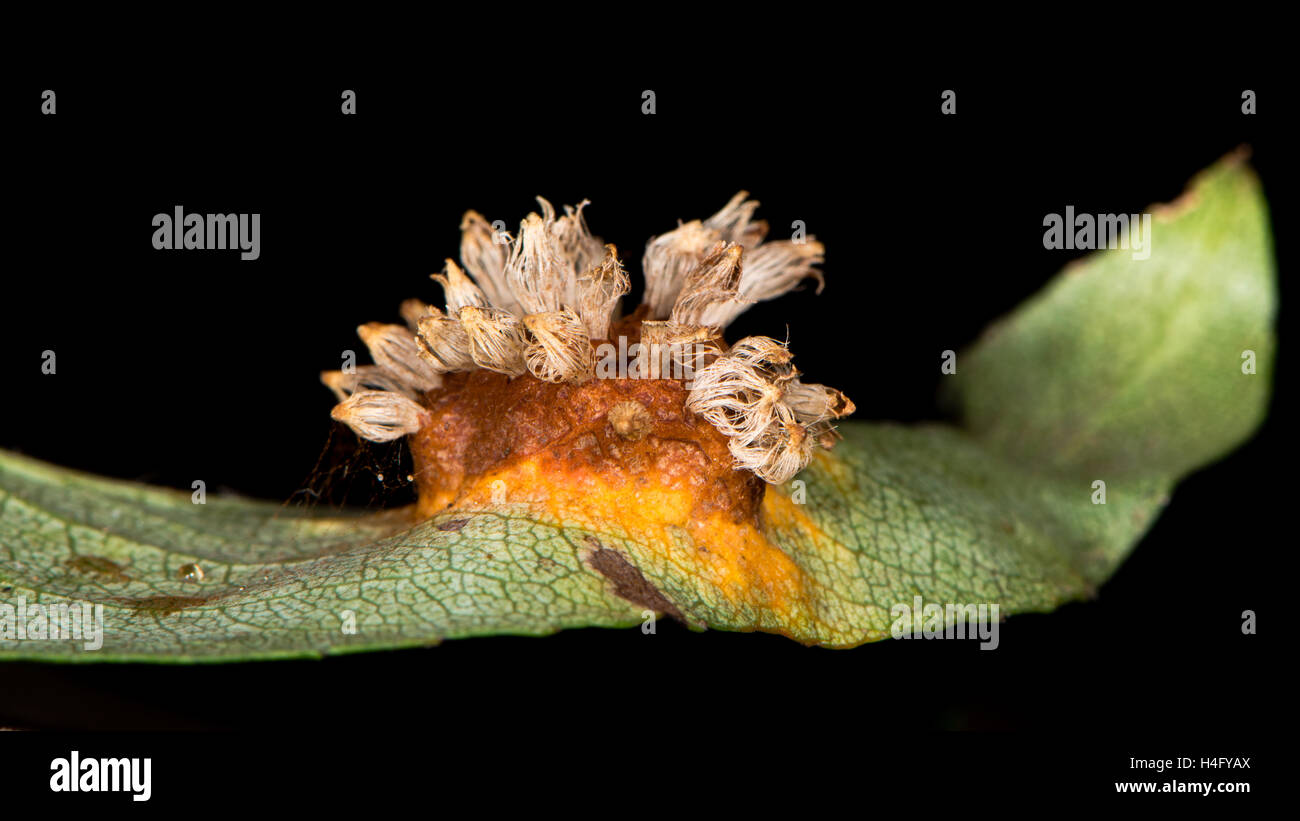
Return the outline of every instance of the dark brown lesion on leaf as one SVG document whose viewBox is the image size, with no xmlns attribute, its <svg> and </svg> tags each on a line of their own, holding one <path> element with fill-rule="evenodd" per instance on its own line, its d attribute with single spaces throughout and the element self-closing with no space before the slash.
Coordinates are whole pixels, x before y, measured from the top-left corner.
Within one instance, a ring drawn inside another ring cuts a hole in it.
<svg viewBox="0 0 1300 821">
<path fill-rule="evenodd" d="M 613 583 L 613 592 L 620 597 L 646 609 L 665 614 L 679 621 L 686 621 L 680 610 L 646 579 L 639 569 L 625 559 L 619 552 L 605 547 L 594 537 L 587 535 L 586 540 L 591 549 L 586 558 L 588 565 Z"/>
<path fill-rule="evenodd" d="M 94 575 L 106 577 L 116 582 L 123 582 L 130 581 L 130 577 L 125 573 L 125 568 L 117 562 L 101 556 L 89 555 L 85 556 L 79 556 L 65 560 L 64 565 L 74 571 L 89 575 Z"/>
<path fill-rule="evenodd" d="M 438 531 L 445 531 L 458 532 L 468 524 L 469 520 L 464 518 L 459 518 L 446 521 L 440 523 L 435 526 Z"/>
<path fill-rule="evenodd" d="M 160 595 L 155 596 L 135 598 L 129 597 L 114 597 L 112 601 L 134 608 L 138 611 L 155 612 L 165 615 L 170 614 L 189 607 L 205 604 L 211 601 L 213 597 L 175 596 Z"/>
<path fill-rule="evenodd" d="M 129 607 L 138 612 L 154 613 L 165 616 L 188 608 L 216 603 L 235 597 L 245 592 L 247 588 L 242 587 L 214 590 L 204 595 L 160 595 L 133 597 L 110 597 L 110 601 Z"/>
</svg>

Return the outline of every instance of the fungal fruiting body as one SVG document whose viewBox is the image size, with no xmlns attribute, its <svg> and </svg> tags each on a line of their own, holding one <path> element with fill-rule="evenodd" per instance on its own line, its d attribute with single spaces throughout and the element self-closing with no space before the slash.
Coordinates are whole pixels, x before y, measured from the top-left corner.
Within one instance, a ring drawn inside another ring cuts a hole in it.
<svg viewBox="0 0 1300 821">
<path fill-rule="evenodd" d="M 633 493 L 671 518 L 673 508 L 697 525 L 715 512 L 735 522 L 755 518 L 767 483 L 782 484 L 808 465 L 816 449 L 834 445 L 834 421 L 853 413 L 853 404 L 838 390 L 802 381 L 787 345 L 769 337 L 747 337 L 728 345 L 722 331 L 751 304 L 782 295 L 810 277 L 822 285 L 823 246 L 812 237 L 766 242 L 767 224 L 752 217 L 758 204 L 741 192 L 709 219 L 689 221 L 648 241 L 643 257 L 645 300 L 634 312 L 620 316 L 620 304 L 631 283 L 616 249 L 590 234 L 583 213 L 586 201 L 559 214 L 540 197 L 541 213 L 528 214 L 513 237 L 471 210 L 463 219 L 460 264 L 449 259 L 435 279 L 444 291 L 444 308 L 409 299 L 400 308 L 405 324 L 369 323 L 358 328 L 375 364 L 321 374 L 340 401 L 331 414 L 366 439 L 382 442 L 407 437 L 415 462 L 420 514 L 428 517 L 454 505 L 488 503 L 506 487 L 511 501 L 543 502 L 568 508 L 598 504 L 602 494 Z"/>
</svg>

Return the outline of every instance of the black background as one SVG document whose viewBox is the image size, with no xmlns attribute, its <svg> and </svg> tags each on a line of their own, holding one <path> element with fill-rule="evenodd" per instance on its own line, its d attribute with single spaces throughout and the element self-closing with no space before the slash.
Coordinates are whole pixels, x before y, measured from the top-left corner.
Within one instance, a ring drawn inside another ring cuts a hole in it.
<svg viewBox="0 0 1300 821">
<path fill-rule="evenodd" d="M 1275 85 L 1256 75 L 1185 84 L 1161 75 L 1138 83 L 962 81 L 962 74 L 877 78 L 754 70 L 723 82 L 695 82 L 668 75 L 515 77 L 502 82 L 434 65 L 419 75 L 284 73 L 270 81 L 202 71 L 147 84 L 66 70 L 28 77 L 12 92 L 28 106 L 9 126 L 10 250 L 0 335 L 5 355 L 0 446 L 87 471 L 188 489 L 192 481 L 272 500 L 303 500 L 309 487 L 333 502 L 381 506 L 406 502 L 400 446 L 357 449 L 353 435 L 328 420 L 332 399 L 315 376 L 361 346 L 353 331 L 362 321 L 395 321 L 402 298 L 439 299 L 427 276 L 457 252 L 459 215 L 469 207 L 514 227 L 540 193 L 558 205 L 588 198 L 591 229 L 621 249 L 639 294 L 639 255 L 646 237 L 711 212 L 744 187 L 779 235 L 795 219 L 828 245 L 824 293 L 801 292 L 749 310 L 728 334 L 788 335 L 801 370 L 850 394 L 862 419 L 938 419 L 939 352 L 969 345 L 985 325 L 1033 294 L 1074 255 L 1042 248 L 1042 216 L 1071 204 L 1080 212 L 1130 213 L 1177 196 L 1189 177 L 1240 144 L 1249 144 L 1272 207 L 1280 270 L 1288 269 L 1293 195 L 1282 187 L 1284 153 Z M 1277 526 L 1288 495 L 1274 468 L 1284 456 L 1281 421 L 1291 409 L 1283 348 L 1271 418 L 1252 443 L 1182 482 L 1163 516 L 1095 600 L 1006 621 L 997 652 L 980 652 L 974 642 L 883 642 L 846 652 L 806 648 L 774 635 L 691 632 L 661 621 L 658 632 L 577 630 L 542 639 L 492 638 L 449 642 L 437 648 L 308 661 L 189 667 L 7 664 L 0 671 L 0 725 L 40 728 L 189 728 L 388 727 L 449 733 L 566 719 L 575 732 L 618 726 L 631 744 L 764 721 L 811 740 L 851 722 L 855 735 L 894 728 L 1033 729 L 1082 738 L 1133 730 L 1249 731 L 1273 722 L 1282 685 L 1266 645 L 1284 618 L 1265 580 L 1285 544 Z M 180 204 L 192 212 L 261 212 L 262 256 L 152 250 L 150 217 Z M 40 89 L 57 89 L 58 115 L 38 115 Z M 341 89 L 358 91 L 358 116 L 340 116 Z M 1258 612 L 1261 636 L 1241 635 L 1242 610 Z M 957 116 L 939 115 L 940 91 L 957 90 Z M 1242 88 L 1259 93 L 1259 115 L 1240 114 Z M 40 375 L 42 350 L 58 352 L 58 376 Z M 642 89 L 657 92 L 657 114 L 641 115 Z"/>
</svg>

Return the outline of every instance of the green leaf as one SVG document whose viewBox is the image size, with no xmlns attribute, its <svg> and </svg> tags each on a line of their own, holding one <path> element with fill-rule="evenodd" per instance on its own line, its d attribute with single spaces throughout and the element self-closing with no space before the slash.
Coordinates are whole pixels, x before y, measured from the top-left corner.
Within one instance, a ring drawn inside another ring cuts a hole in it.
<svg viewBox="0 0 1300 821">
<path fill-rule="evenodd" d="M 1266 414 L 1272 378 L 1276 285 L 1266 205 L 1255 178 L 1238 153 L 1199 175 L 1179 202 L 1154 209 L 1152 247 L 1149 259 L 1134 259 L 1131 251 L 1118 250 L 1094 254 L 1066 268 L 1049 286 L 1008 317 L 991 326 L 975 349 L 961 358 L 954 384 L 967 428 L 995 448 L 1030 466 L 1103 478 L 1121 474 L 1180 476 L 1225 454 L 1249 436 Z M 1243 353 L 1256 353 L 1256 375 L 1242 374 Z"/>
<path fill-rule="evenodd" d="M 947 389 L 966 427 L 848 423 L 844 440 L 797 478 L 805 485 L 770 489 L 761 528 L 737 549 L 733 566 L 718 565 L 716 545 L 696 543 L 688 531 L 667 527 L 661 538 L 633 538 L 616 519 L 553 513 L 524 505 L 454 511 L 412 526 L 402 511 L 373 515 L 320 514 L 247 500 L 214 498 L 199 506 L 185 493 L 99 479 L 0 452 L 0 658 L 182 662 L 283 658 L 436 643 L 442 639 L 495 634 L 541 635 L 572 627 L 639 625 L 647 611 L 672 615 L 695 627 L 778 632 L 808 643 L 847 647 L 890 636 L 894 605 L 914 603 L 999 604 L 1002 614 L 1047 610 L 1090 594 L 1114 571 L 1158 514 L 1179 476 L 1222 455 L 1248 437 L 1265 414 L 1272 371 L 1275 284 L 1266 210 L 1256 179 L 1236 156 L 1199 177 L 1184 201 L 1157 212 L 1151 257 L 1140 261 L 1124 250 L 1101 252 L 1067 268 L 1043 293 L 997 324 L 973 350 L 962 354 Z M 81 603 L 103 606 L 102 649 L 86 650 L 84 641 L 17 638 L 19 604 L 49 610 Z M 1256 374 L 1242 373 L 1242 352 L 1255 352 Z M 1097 480 L 1106 484 L 1106 504 L 1093 504 Z"/>
</svg>

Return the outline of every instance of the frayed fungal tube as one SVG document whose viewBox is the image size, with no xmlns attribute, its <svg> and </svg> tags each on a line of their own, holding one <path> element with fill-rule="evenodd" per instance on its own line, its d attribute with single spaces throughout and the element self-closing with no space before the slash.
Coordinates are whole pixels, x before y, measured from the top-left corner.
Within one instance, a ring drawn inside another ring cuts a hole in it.
<svg viewBox="0 0 1300 821">
<path fill-rule="evenodd" d="M 370 323 L 357 329 L 376 365 L 322 374 L 322 380 L 340 401 L 331 414 L 364 438 L 385 442 L 418 431 L 429 415 L 420 402 L 450 372 L 490 369 L 510 377 L 579 384 L 595 377 L 595 344 L 607 339 L 631 284 L 615 249 L 590 234 L 583 213 L 586 201 L 558 216 L 552 204 L 538 197 L 541 213 L 528 214 L 513 237 L 471 210 L 462 218 L 461 264 L 448 259 L 442 272 L 431 277 L 444 287 L 445 311 L 412 298 L 399 309 L 406 326 Z M 855 406 L 842 393 L 827 386 L 802 383 L 787 345 L 766 337 L 746 337 L 728 348 L 721 332 L 752 303 L 776 298 L 812 277 L 821 291 L 824 247 L 813 238 L 765 242 L 768 224 L 753 217 L 758 204 L 741 191 L 710 219 L 689 221 L 648 241 L 642 261 L 646 281 L 641 343 L 653 351 L 668 349 L 692 373 L 685 406 L 726 436 L 736 469 L 749 470 L 770 483 L 784 483 L 807 465 L 816 447 L 831 447 L 835 440 L 834 421 L 852 414 Z"/>
</svg>

